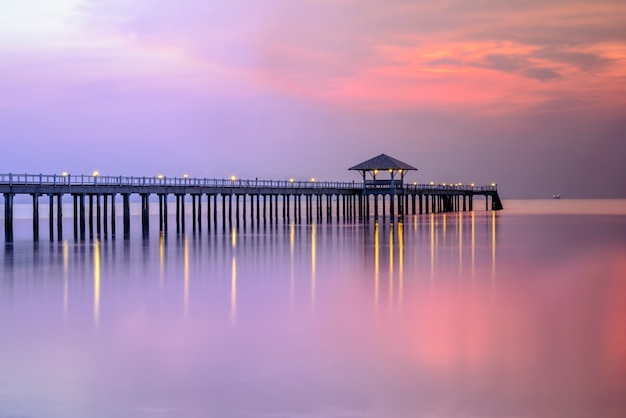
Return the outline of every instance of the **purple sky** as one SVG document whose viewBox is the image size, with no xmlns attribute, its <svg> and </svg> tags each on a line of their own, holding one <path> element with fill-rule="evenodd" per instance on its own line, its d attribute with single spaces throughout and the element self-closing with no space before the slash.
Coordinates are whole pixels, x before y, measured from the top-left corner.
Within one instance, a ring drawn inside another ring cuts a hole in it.
<svg viewBox="0 0 626 418">
<path fill-rule="evenodd" d="M 497 183 L 504 198 L 551 197 L 555 192 L 567 197 L 626 197 L 626 4 L 622 1 L 522 0 L 469 2 L 464 0 L 302 0 L 298 1 L 170 0 L 0 0 L 0 172 L 88 174 L 97 169 L 103 175 L 150 175 L 279 179 L 358 180 L 359 176 L 346 168 L 384 152 L 419 168 L 407 180 L 421 182 Z"/>
</svg>

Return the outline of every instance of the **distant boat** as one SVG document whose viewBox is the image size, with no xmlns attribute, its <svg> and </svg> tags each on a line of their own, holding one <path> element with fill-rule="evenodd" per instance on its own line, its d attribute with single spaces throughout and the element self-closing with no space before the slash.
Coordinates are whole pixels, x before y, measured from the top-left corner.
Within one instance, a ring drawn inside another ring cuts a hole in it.
<svg viewBox="0 0 626 418">
<path fill-rule="evenodd" d="M 559 194 L 554 194 L 553 197 L 553 199 L 560 199 L 561 197 L 561 195 Z"/>
</svg>

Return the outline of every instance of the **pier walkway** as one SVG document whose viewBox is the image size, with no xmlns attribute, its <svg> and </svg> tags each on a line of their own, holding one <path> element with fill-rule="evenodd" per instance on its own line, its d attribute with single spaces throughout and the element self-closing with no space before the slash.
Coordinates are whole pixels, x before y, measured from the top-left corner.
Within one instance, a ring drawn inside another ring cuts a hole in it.
<svg viewBox="0 0 626 418">
<path fill-rule="evenodd" d="M 304 206 L 306 220 L 327 218 L 328 222 L 369 218 L 388 215 L 392 221 L 410 213 L 415 214 L 473 210 L 473 197 L 485 196 L 485 209 L 500 210 L 502 206 L 495 184 L 486 186 L 437 184 L 406 184 L 401 180 L 364 180 L 360 182 L 342 182 L 274 180 L 210 179 L 203 178 L 139 177 L 83 175 L 0 174 L 0 192 L 4 198 L 4 233 L 6 242 L 13 241 L 14 196 L 19 195 L 32 196 L 33 237 L 39 239 L 39 200 L 48 197 L 49 239 L 53 240 L 56 225 L 57 239 L 62 240 L 62 203 L 64 197 L 71 196 L 73 203 L 73 217 L 74 235 L 75 239 L 85 239 L 87 225 L 92 238 L 95 224 L 97 233 L 115 234 L 116 222 L 116 196 L 122 196 L 122 218 L 124 238 L 130 234 L 130 195 L 140 196 L 141 206 L 142 231 L 147 236 L 149 223 L 149 202 L 158 199 L 160 231 L 168 231 L 168 207 L 175 203 L 176 231 L 185 230 L 185 204 L 191 204 L 192 210 L 191 224 L 201 229 L 204 219 L 208 228 L 217 227 L 219 211 L 223 226 L 239 226 L 240 220 L 254 222 L 279 222 L 279 214 L 285 222 L 302 221 L 302 206 Z M 206 207 L 206 215 L 202 215 L 203 202 Z"/>
</svg>

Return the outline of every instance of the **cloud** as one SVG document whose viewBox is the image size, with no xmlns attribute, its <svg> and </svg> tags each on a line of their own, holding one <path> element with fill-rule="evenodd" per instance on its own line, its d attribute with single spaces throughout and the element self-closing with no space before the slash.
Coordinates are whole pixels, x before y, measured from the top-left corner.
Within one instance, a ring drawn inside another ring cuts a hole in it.
<svg viewBox="0 0 626 418">
<path fill-rule="evenodd" d="M 549 68 L 535 67 L 537 68 L 530 68 L 523 70 L 523 74 L 530 78 L 535 79 L 540 81 L 544 81 L 553 79 L 561 77 L 559 73 Z"/>
</svg>

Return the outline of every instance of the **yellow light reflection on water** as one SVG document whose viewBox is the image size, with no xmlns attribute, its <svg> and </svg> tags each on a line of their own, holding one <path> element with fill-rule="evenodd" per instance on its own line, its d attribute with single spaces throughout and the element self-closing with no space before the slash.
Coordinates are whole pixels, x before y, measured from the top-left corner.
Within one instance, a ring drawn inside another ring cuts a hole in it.
<svg viewBox="0 0 626 418">
<path fill-rule="evenodd" d="M 290 223 L 290 233 L 289 237 L 290 241 L 290 259 L 291 263 L 290 276 L 290 302 L 292 306 L 294 302 L 295 288 L 295 274 L 294 259 L 295 237 L 295 227 L 294 223 Z"/>
<path fill-rule="evenodd" d="M 458 242 L 459 248 L 459 273 L 462 278 L 463 253 L 463 212 L 459 212 L 458 215 L 458 228 L 459 244 Z"/>
<path fill-rule="evenodd" d="M 189 247 L 188 238 L 189 237 L 185 236 L 184 241 L 183 253 L 184 261 L 184 317 L 186 318 L 188 317 L 189 301 Z"/>
<path fill-rule="evenodd" d="M 66 318 L 67 314 L 69 301 L 69 279 L 68 275 L 69 271 L 69 248 L 68 241 L 64 239 L 63 244 L 63 277 L 64 277 L 63 281 L 64 285 L 63 292 L 63 309 L 64 315 Z"/>
<path fill-rule="evenodd" d="M 491 232 L 492 260 L 492 277 L 495 277 L 496 265 L 496 212 L 492 210 L 492 217 L 491 221 L 492 225 Z"/>
<path fill-rule="evenodd" d="M 100 243 L 97 238 L 94 243 L 94 324 L 97 326 L 99 322 L 100 298 Z"/>
<path fill-rule="evenodd" d="M 375 308 L 378 309 L 379 299 L 379 259 L 380 257 L 379 252 L 380 248 L 379 237 L 379 226 L 378 221 L 375 221 L 374 230 L 374 254 L 375 276 L 374 299 L 375 304 Z"/>
<path fill-rule="evenodd" d="M 472 210 L 471 215 L 471 266 L 472 278 L 475 272 L 475 214 Z"/>
<path fill-rule="evenodd" d="M 398 225 L 398 240 L 399 252 L 398 257 L 399 261 L 398 270 L 398 282 L 399 290 L 398 299 L 399 307 L 402 307 L 403 297 L 403 264 L 404 260 L 403 253 L 404 249 L 403 242 L 403 229 L 404 225 L 401 221 Z"/>
<path fill-rule="evenodd" d="M 317 227 L 313 226 L 311 236 L 311 299 L 312 307 L 316 306 L 315 305 L 316 291 L 316 228 Z"/>
<path fill-rule="evenodd" d="M 394 249 L 393 240 L 393 226 L 390 226 L 389 231 L 389 288 L 389 300 L 390 306 L 392 306 L 393 298 L 393 289 L 394 285 L 393 280 L 394 282 L 393 273 L 393 253 Z"/>
<path fill-rule="evenodd" d="M 164 274 L 164 237 L 163 232 L 161 232 L 159 238 L 159 265 L 160 277 L 159 275 L 160 282 L 161 288 L 163 284 Z"/>
<path fill-rule="evenodd" d="M 434 213 L 430 213 L 430 255 L 431 275 L 431 279 L 435 278 L 434 277 L 435 261 L 435 217 Z"/>
<path fill-rule="evenodd" d="M 236 319 L 237 303 L 237 276 L 236 255 L 233 250 L 231 265 L 231 293 L 230 320 L 234 323 Z M 236 247 L 237 243 L 236 232 L 237 234 L 236 228 L 233 227 L 231 230 L 231 245 L 234 251 Z"/>
</svg>

